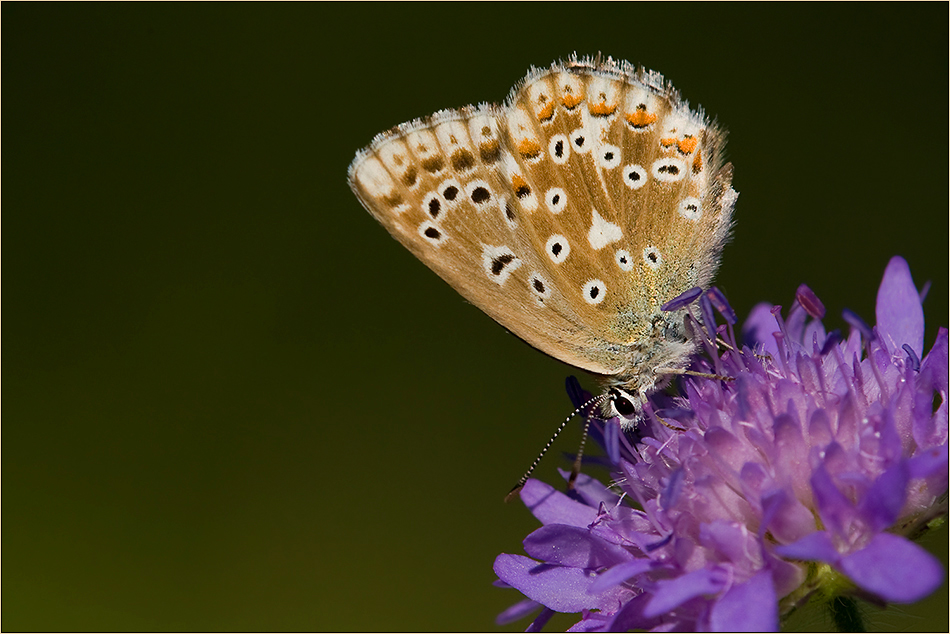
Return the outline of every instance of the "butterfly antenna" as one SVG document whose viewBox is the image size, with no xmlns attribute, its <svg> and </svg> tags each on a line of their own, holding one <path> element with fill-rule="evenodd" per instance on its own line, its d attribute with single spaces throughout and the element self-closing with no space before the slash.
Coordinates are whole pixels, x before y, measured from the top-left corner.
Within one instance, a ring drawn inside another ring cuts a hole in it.
<svg viewBox="0 0 950 634">
<path fill-rule="evenodd" d="M 505 497 L 505 501 L 508 502 L 514 498 L 522 488 L 548 450 L 573 417 L 577 415 L 590 406 L 607 400 L 611 397 L 607 394 L 603 394 L 598 396 L 593 397 L 574 410 L 561 424 L 546 444 L 529 468 L 518 482 Z M 580 461 L 582 457 L 584 443 L 586 439 L 589 426 L 589 419 L 588 417 L 584 430 L 584 434 L 579 452 L 572 470 L 572 474 L 569 484 L 569 489 L 576 478 L 576 474 L 580 469 Z"/>
<path fill-rule="evenodd" d="M 573 464 L 571 474 L 567 485 L 567 489 L 570 490 L 574 488 L 575 481 L 580 473 L 585 444 L 587 439 L 590 425 L 590 416 L 585 417 L 585 423 L 580 444 L 577 455 Z"/>
</svg>

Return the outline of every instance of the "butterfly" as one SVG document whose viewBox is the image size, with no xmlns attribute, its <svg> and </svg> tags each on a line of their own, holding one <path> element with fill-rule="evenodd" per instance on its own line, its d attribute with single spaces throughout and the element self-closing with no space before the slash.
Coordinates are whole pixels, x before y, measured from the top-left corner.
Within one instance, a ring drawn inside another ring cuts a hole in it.
<svg viewBox="0 0 950 634">
<path fill-rule="evenodd" d="M 543 69 L 532 68 L 501 105 L 487 104 L 440 111 L 377 135 L 354 159 L 348 170 L 349 185 L 366 209 L 404 246 L 466 298 L 515 335 L 546 354 L 601 378 L 605 391 L 600 400 L 607 417 L 618 416 L 632 426 L 641 418 L 644 399 L 669 375 L 685 367 L 696 345 L 684 327 L 684 308 L 663 305 L 693 289 L 706 289 L 718 267 L 722 249 L 729 236 L 737 193 L 731 188 L 732 166 L 723 161 L 725 133 L 700 110 L 693 110 L 660 74 L 607 58 L 572 58 Z"/>
</svg>

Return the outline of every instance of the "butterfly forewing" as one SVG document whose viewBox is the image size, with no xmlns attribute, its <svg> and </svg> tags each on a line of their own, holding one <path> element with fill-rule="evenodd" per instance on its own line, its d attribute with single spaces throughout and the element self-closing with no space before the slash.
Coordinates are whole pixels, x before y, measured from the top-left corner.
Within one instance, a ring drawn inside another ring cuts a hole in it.
<svg viewBox="0 0 950 634">
<path fill-rule="evenodd" d="M 729 166 L 721 166 L 722 134 L 699 113 L 692 112 L 659 75 L 623 64 L 573 61 L 530 73 L 502 106 L 480 106 L 440 112 L 378 136 L 368 148 L 359 153 L 350 168 L 350 184 L 364 205 L 397 239 L 464 296 L 512 332 L 543 351 L 570 364 L 604 376 L 622 374 L 631 362 L 626 348 L 651 337 L 651 316 L 659 314 L 661 305 L 691 287 L 709 284 L 729 229 L 732 200 Z"/>
</svg>

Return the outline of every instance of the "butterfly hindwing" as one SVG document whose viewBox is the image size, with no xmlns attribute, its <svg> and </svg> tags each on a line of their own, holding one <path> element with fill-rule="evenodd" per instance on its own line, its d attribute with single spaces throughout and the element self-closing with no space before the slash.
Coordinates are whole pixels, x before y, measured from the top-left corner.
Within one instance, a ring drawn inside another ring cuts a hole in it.
<svg viewBox="0 0 950 634">
<path fill-rule="evenodd" d="M 722 134 L 686 106 L 659 75 L 625 65 L 575 60 L 530 73 L 502 106 L 484 105 L 440 112 L 378 136 L 369 147 L 359 153 L 350 168 L 350 184 L 364 205 L 399 241 L 474 304 L 522 339 L 558 359 L 600 375 L 621 374 L 629 361 L 624 348 L 649 335 L 650 318 L 662 304 L 690 287 L 708 285 L 729 229 L 732 200 L 729 166 L 721 167 Z"/>
</svg>

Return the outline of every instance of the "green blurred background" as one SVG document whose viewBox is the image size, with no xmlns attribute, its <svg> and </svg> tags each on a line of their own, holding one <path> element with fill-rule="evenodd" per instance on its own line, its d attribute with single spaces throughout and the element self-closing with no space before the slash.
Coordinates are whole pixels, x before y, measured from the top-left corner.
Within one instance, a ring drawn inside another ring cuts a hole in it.
<svg viewBox="0 0 950 634">
<path fill-rule="evenodd" d="M 484 5 L 304 4 L 2 4 L 4 281 L 6 303 L 3 461 L 3 630 L 494 630 L 494 615 L 518 599 L 515 592 L 491 587 L 494 556 L 521 550 L 520 540 L 538 524 L 520 504 L 503 505 L 502 498 L 570 407 L 562 382 L 573 370 L 527 347 L 463 300 L 379 228 L 351 194 L 344 178 L 351 156 L 378 132 L 436 109 L 503 99 L 527 69 L 570 54 L 602 52 L 659 70 L 730 129 L 729 158 L 734 162 L 738 225 L 717 280 L 741 315 L 762 299 L 787 305 L 804 281 L 826 302 L 831 326 L 843 327 L 840 310 L 847 306 L 873 322 L 877 282 L 892 254 L 907 257 L 918 284 L 934 281 L 926 304 L 928 348 L 948 316 L 947 5 L 573 4 Z M 875 629 L 946 629 L 946 585 L 927 602 L 871 615 Z M 927 540 L 946 563 L 946 529 Z M 549 481 L 564 458 L 552 454 L 539 471 Z M 556 449 L 573 452 L 579 431 L 574 428 Z"/>
</svg>

